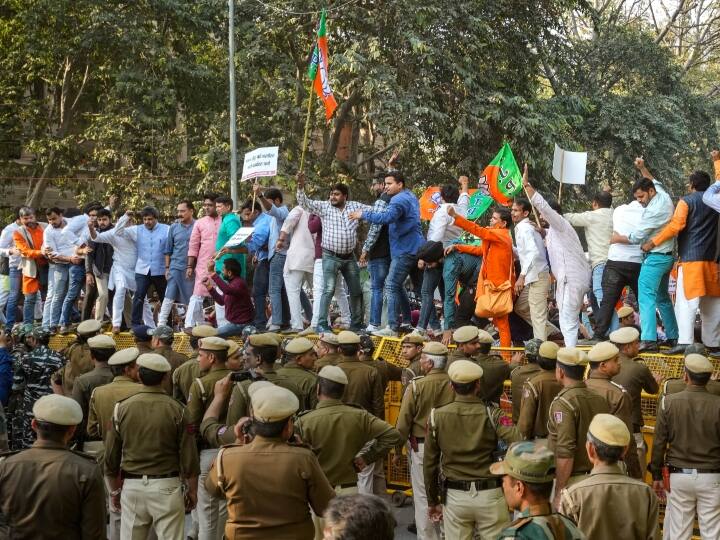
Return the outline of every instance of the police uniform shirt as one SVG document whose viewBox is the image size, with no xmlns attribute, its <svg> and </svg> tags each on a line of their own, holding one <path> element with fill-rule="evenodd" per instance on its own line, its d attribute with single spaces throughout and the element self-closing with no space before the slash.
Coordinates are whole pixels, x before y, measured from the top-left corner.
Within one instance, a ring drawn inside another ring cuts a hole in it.
<svg viewBox="0 0 720 540">
<path fill-rule="evenodd" d="M 298 365 L 294 362 L 288 362 L 285 366 L 278 369 L 276 374 L 286 377 L 298 387 L 303 397 L 300 401 L 300 410 L 310 410 L 314 408 L 317 402 L 317 376 L 312 372 Z"/>
<path fill-rule="evenodd" d="M 501 396 L 504 390 L 504 381 L 510 378 L 511 368 L 500 356 L 494 355 L 486 355 L 480 354 L 473 359 L 483 370 L 483 376 L 481 380 L 481 396 L 487 403 L 494 403 L 499 405 Z"/>
<path fill-rule="evenodd" d="M 142 390 L 143 386 L 127 376 L 121 375 L 113 378 L 112 382 L 94 389 L 91 396 L 89 406 L 87 428 L 88 435 L 93 438 L 105 440 L 108 432 L 111 427 L 111 421 L 114 408 L 117 402 L 121 401 Z"/>
<path fill-rule="evenodd" d="M 375 369 L 360 361 L 355 357 L 350 357 L 344 356 L 337 364 L 345 373 L 348 379 L 348 383 L 343 394 L 342 401 L 346 403 L 350 403 L 358 405 L 379 418 L 384 418 L 384 394 L 380 375 Z"/>
<path fill-rule="evenodd" d="M 613 377 L 612 381 L 619 384 L 627 391 L 631 398 L 632 404 L 632 414 L 633 432 L 640 432 L 644 424 L 641 406 L 641 394 L 643 390 L 650 394 L 657 394 L 659 387 L 658 383 L 653 376 L 651 371 L 640 358 L 633 359 L 622 353 L 619 356 L 621 369 L 619 373 Z"/>
<path fill-rule="evenodd" d="M 341 360 L 342 356 L 338 353 L 330 353 L 316 360 L 314 368 L 316 372 L 318 372 L 327 365 L 336 365 Z"/>
<path fill-rule="evenodd" d="M 523 388 L 517 425 L 520 432 L 526 439 L 543 438 L 548 438 L 548 413 L 552 402 L 562 389 L 562 385 L 556 380 L 554 371 L 542 370 L 526 381 Z"/>
<path fill-rule="evenodd" d="M 537 363 L 528 363 L 523 365 L 519 366 L 512 370 L 510 375 L 511 383 L 512 415 L 513 421 L 516 425 L 519 421 L 520 409 L 525 382 L 543 370 Z"/>
<path fill-rule="evenodd" d="M 90 352 L 89 346 L 86 342 L 82 343 L 75 341 L 60 353 L 67 359 L 67 363 L 60 371 L 64 394 L 68 396 L 72 395 L 74 381 L 79 376 L 92 370 L 94 365 Z"/>
<path fill-rule="evenodd" d="M 225 367 L 213 366 L 206 375 L 195 380 L 191 386 L 187 404 L 185 408 L 185 421 L 187 425 L 187 429 L 192 433 L 200 435 L 200 427 L 205 411 L 214 398 L 214 389 L 216 382 L 228 375 L 232 371 Z M 214 447 L 212 443 L 203 439 L 199 436 L 199 443 L 201 448 Z M 225 420 L 227 406 L 218 419 L 221 422 Z"/>
<path fill-rule="evenodd" d="M 174 371 L 172 375 L 173 397 L 182 403 L 186 404 L 193 381 L 202 375 L 199 362 L 195 353 L 193 356 Z"/>
<path fill-rule="evenodd" d="M 413 379 L 407 387 L 403 396 L 400 409 L 396 423 L 396 427 L 400 433 L 404 442 L 410 436 L 424 440 L 430 411 L 434 408 L 452 402 L 456 397 L 450 385 L 450 380 L 443 368 L 431 370 L 427 375 Z"/>
<path fill-rule="evenodd" d="M 673 378 L 665 381 L 662 386 L 660 400 L 664 396 L 681 392 L 687 389 L 687 385 L 683 379 Z M 711 394 L 718 396 L 720 396 L 720 382 L 718 381 L 710 380 L 706 386 L 707 391 Z"/>
<path fill-rule="evenodd" d="M 171 370 L 167 377 L 163 381 L 162 385 L 168 395 L 173 396 L 173 379 L 174 371 L 189 360 L 188 356 L 173 350 L 170 346 L 164 345 L 150 352 L 162 355 L 167 360 L 171 367 Z M 144 354 L 142 350 L 140 354 Z"/>
</svg>

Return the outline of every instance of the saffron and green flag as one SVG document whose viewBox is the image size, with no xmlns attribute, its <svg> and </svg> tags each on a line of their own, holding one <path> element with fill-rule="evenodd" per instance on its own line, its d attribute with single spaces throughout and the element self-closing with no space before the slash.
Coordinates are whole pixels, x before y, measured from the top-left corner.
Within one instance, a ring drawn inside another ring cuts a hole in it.
<svg viewBox="0 0 720 540">
<path fill-rule="evenodd" d="M 474 221 L 480 218 L 494 203 L 494 200 L 491 196 L 479 190 L 470 196 L 466 219 Z"/>
<path fill-rule="evenodd" d="M 326 119 L 329 121 L 337 107 L 337 103 L 335 99 L 330 85 L 328 68 L 329 64 L 326 24 L 326 13 L 323 9 L 321 16 L 317 33 L 317 43 L 313 51 L 308 71 L 309 78 L 313 81 L 313 85 L 315 92 L 324 104 Z"/>
<path fill-rule="evenodd" d="M 490 196 L 498 203 L 502 205 L 507 206 L 511 204 L 512 200 L 522 189 L 522 174 L 518 166 L 509 144 L 505 143 L 497 155 L 484 170 L 480 182 L 487 181 Z"/>
</svg>

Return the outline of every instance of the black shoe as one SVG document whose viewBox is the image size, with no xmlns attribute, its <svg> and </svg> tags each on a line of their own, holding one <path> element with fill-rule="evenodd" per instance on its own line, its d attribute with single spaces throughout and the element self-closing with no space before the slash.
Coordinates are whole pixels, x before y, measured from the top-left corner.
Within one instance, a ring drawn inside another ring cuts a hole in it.
<svg viewBox="0 0 720 540">
<path fill-rule="evenodd" d="M 639 352 L 644 353 L 657 353 L 659 350 L 658 345 L 656 341 L 641 341 L 639 349 Z"/>
<path fill-rule="evenodd" d="M 407 526 L 407 530 L 411 533 L 417 535 L 417 528 L 415 523 L 412 523 Z"/>
<path fill-rule="evenodd" d="M 677 346 L 678 344 L 678 340 L 676 339 L 667 339 L 658 343 L 659 346 L 664 347 L 668 347 L 673 348 Z"/>
<path fill-rule="evenodd" d="M 687 345 L 685 344 L 678 344 L 671 348 L 667 351 L 665 351 L 666 354 L 671 355 L 684 355 Z"/>
</svg>

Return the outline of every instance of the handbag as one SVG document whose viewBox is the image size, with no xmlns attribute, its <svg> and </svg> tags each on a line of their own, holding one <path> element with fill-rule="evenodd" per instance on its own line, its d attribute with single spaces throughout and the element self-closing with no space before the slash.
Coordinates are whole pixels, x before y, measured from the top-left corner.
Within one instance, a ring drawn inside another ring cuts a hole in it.
<svg viewBox="0 0 720 540">
<path fill-rule="evenodd" d="M 507 280 L 499 285 L 494 285 L 491 281 L 485 280 L 482 276 L 482 267 L 479 274 L 479 279 L 476 299 L 475 316 L 482 318 L 488 318 L 499 317 L 507 315 L 513 311 L 513 298 L 512 277 L 513 267 L 511 255 L 510 268 L 510 273 Z M 483 266 L 485 263 L 485 259 L 483 259 Z"/>
</svg>

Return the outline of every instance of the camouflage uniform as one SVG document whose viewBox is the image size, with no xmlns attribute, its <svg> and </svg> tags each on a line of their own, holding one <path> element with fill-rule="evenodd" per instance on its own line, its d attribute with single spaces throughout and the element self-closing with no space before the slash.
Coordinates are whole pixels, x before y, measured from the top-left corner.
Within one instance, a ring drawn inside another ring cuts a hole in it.
<svg viewBox="0 0 720 540">
<path fill-rule="evenodd" d="M 32 331 L 32 325 L 26 324 L 21 324 L 14 327 L 12 333 L 14 343 L 11 354 L 13 358 L 13 383 L 6 411 L 7 430 L 11 449 L 16 450 L 20 449 L 19 442 L 22 438 L 22 433 L 19 431 L 16 432 L 14 428 L 21 425 L 21 419 L 19 422 L 15 420 L 16 416 L 22 417 L 22 403 L 25 387 L 25 383 L 23 379 L 19 377 L 23 358 L 29 351 L 28 347 L 25 345 L 24 340 Z"/>
</svg>

